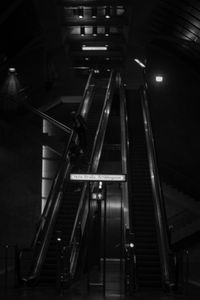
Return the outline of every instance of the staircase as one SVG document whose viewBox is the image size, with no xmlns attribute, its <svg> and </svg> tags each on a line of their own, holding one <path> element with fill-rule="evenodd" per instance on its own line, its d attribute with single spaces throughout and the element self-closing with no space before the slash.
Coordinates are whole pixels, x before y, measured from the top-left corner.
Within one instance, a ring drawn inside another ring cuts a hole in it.
<svg viewBox="0 0 200 300">
<path fill-rule="evenodd" d="M 140 288 L 157 288 L 161 287 L 161 273 L 159 253 L 155 221 L 154 205 L 153 202 L 148 160 L 146 143 L 140 96 L 138 91 L 131 91 L 127 93 L 128 126 L 130 145 L 130 184 L 132 189 L 131 194 L 130 208 L 132 212 L 133 228 L 135 235 L 136 256 L 137 262 L 137 283 Z"/>
<path fill-rule="evenodd" d="M 57 267 L 57 256 L 58 250 L 57 233 L 58 231 L 62 232 L 62 241 L 65 245 L 69 245 L 70 240 L 73 227 L 78 207 L 82 189 L 83 185 L 82 183 L 78 184 L 73 182 L 68 182 L 65 189 L 64 194 L 59 210 L 57 218 L 52 235 L 42 270 L 40 275 L 39 284 L 43 286 L 56 285 Z M 85 153 L 85 162 L 89 162 L 96 132 L 100 118 L 101 113 L 105 96 L 105 88 L 96 87 L 95 91 L 95 95 L 88 115 L 87 122 L 87 135 L 88 139 L 87 144 L 87 153 Z M 81 171 L 83 172 L 82 166 L 78 166 L 77 165 L 77 170 Z M 82 169 L 79 170 L 79 167 Z"/>
</svg>

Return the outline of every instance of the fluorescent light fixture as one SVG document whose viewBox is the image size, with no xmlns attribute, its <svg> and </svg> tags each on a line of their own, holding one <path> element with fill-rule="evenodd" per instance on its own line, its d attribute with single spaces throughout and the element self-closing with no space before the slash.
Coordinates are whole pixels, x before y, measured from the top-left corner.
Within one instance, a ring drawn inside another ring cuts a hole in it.
<svg viewBox="0 0 200 300">
<path fill-rule="evenodd" d="M 108 47 L 107 45 L 103 46 L 90 46 L 82 45 L 82 50 L 85 51 L 106 51 Z"/>
<path fill-rule="evenodd" d="M 155 81 L 158 82 L 163 82 L 163 76 L 162 75 L 158 75 L 155 77 Z"/>
<path fill-rule="evenodd" d="M 147 67 L 146 66 L 146 65 L 142 63 L 139 59 L 136 58 L 133 60 L 143 68 Z"/>
</svg>

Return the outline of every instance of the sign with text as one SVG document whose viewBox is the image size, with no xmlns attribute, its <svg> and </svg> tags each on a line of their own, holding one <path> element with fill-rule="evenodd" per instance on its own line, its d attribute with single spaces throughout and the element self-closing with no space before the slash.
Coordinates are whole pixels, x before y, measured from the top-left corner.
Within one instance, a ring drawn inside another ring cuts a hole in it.
<svg viewBox="0 0 200 300">
<path fill-rule="evenodd" d="M 126 181 L 126 175 L 124 174 L 75 174 L 71 173 L 70 176 L 70 180 L 75 181 L 106 181 L 113 182 L 111 181 L 118 182 L 122 182 Z"/>
</svg>

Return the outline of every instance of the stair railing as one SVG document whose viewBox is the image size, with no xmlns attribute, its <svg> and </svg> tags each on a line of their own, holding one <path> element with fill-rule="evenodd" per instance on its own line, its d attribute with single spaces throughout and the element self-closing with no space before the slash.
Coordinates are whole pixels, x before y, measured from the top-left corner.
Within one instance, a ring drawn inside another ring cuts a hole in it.
<svg viewBox="0 0 200 300">
<path fill-rule="evenodd" d="M 114 73 L 112 70 L 108 83 L 102 111 L 98 126 L 95 137 L 90 160 L 88 168 L 87 173 L 96 173 L 98 167 L 102 149 L 107 125 L 111 106 L 113 93 L 114 83 Z M 70 241 L 71 248 L 70 263 L 70 268 L 71 278 L 74 278 L 77 262 L 80 246 L 81 240 L 77 241 L 77 236 L 80 237 L 80 229 L 82 234 L 84 232 L 87 219 L 88 215 L 88 197 L 87 193 L 88 189 L 88 183 L 85 183 L 83 189 L 78 209 L 73 229 Z"/>
<path fill-rule="evenodd" d="M 123 241 L 125 257 L 125 288 L 126 292 L 132 294 L 134 290 L 136 290 L 137 286 L 136 259 L 135 247 L 134 234 L 134 228 L 132 228 L 131 213 L 129 206 L 129 196 L 130 190 L 129 192 L 130 187 L 128 173 L 129 175 L 129 147 L 128 126 L 126 100 L 125 91 L 121 76 L 118 73 L 117 78 L 117 85 L 119 89 L 120 103 L 120 112 L 121 134 L 121 145 L 122 167 L 122 173 L 127 175 L 127 181 L 122 184 L 123 212 L 124 210 L 123 217 L 123 222 L 124 228 L 123 237 Z M 128 231 L 128 236 L 126 235 Z"/>
<path fill-rule="evenodd" d="M 23 282 L 25 284 L 31 284 L 37 280 L 39 274 L 46 254 L 47 249 L 49 244 L 50 238 L 56 218 L 61 200 L 63 195 L 63 190 L 71 168 L 68 158 L 68 152 L 71 144 L 76 137 L 75 131 L 71 130 L 70 137 L 66 146 L 56 175 L 53 181 L 52 185 L 47 201 L 46 205 L 42 214 L 40 218 L 39 224 L 34 237 L 31 247 L 28 251 L 32 251 L 32 255 L 33 259 L 30 274 L 25 278 L 19 278 L 19 282 Z M 82 113 L 84 111 L 83 115 L 86 119 L 89 109 L 92 99 L 93 95 L 93 86 L 91 86 L 91 82 L 93 74 L 93 70 L 91 70 L 84 92 L 82 101 L 80 105 L 79 113 Z M 22 249 L 20 253 L 20 257 L 22 258 L 23 254 L 28 249 Z M 88 103 L 85 106 L 85 100 Z"/>
<path fill-rule="evenodd" d="M 169 262 L 169 257 L 170 253 L 168 236 L 167 223 L 164 203 L 158 171 L 156 155 L 153 136 L 150 115 L 147 98 L 146 89 L 141 90 L 142 108 L 144 124 L 145 134 L 147 146 L 148 159 L 149 163 L 150 175 L 151 182 L 155 209 L 156 214 L 157 232 L 159 239 L 159 244 L 161 263 L 163 282 L 163 287 L 169 289 L 171 286 Z"/>
</svg>

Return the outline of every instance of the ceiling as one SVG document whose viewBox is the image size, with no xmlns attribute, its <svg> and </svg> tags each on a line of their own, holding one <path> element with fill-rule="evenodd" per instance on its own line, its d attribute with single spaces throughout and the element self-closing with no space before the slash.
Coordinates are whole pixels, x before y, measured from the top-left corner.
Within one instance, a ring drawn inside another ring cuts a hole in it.
<svg viewBox="0 0 200 300">
<path fill-rule="evenodd" d="M 107 68 L 114 67 L 123 67 L 123 63 L 130 54 L 144 59 L 148 54 L 149 46 L 157 47 L 174 53 L 191 63 L 195 68 L 199 68 L 200 44 L 200 2 L 196 0 L 125 0 L 55 0 L 43 1 L 36 0 L 28 1 L 18 0 L 14 2 L 4 0 L 1 5 L 2 9 L 0 16 L 0 30 L 2 42 L 0 48 L 0 53 L 8 56 L 12 56 L 33 39 L 42 34 L 46 40 L 46 31 L 54 40 L 53 33 L 56 25 L 62 36 L 62 41 L 66 48 L 72 62 L 73 66 L 84 67 L 94 66 Z M 91 46 L 106 46 L 107 50 L 98 51 L 90 50 L 82 51 L 82 45 Z"/>
</svg>

